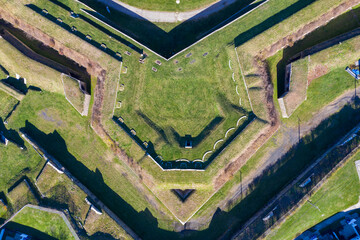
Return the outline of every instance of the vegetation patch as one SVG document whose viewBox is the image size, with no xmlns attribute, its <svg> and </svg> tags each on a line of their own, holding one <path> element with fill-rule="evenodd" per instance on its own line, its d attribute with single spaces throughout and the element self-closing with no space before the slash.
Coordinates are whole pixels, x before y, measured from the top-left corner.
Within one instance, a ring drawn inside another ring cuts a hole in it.
<svg viewBox="0 0 360 240">
<path fill-rule="evenodd" d="M 66 207 L 77 221 L 84 223 L 89 207 L 85 200 L 87 196 L 82 190 L 69 179 L 66 175 L 58 173 L 53 167 L 48 164 L 47 163 L 37 180 L 36 184 L 43 197 L 45 197 L 50 200 L 56 206 L 56 205 L 60 206 L 64 205 L 68 207 Z"/>
<path fill-rule="evenodd" d="M 26 207 L 15 216 L 9 224 L 9 225 L 16 226 L 19 231 L 22 229 L 32 228 L 37 230 L 48 235 L 57 239 L 71 240 L 75 239 L 68 227 L 61 216 L 55 213 L 52 213 L 30 207 Z"/>
<path fill-rule="evenodd" d="M 17 211 L 27 204 L 38 204 L 38 200 L 37 199 L 34 195 L 29 185 L 28 180 L 25 179 L 8 192 L 8 198 L 9 198 L 13 208 L 16 212 Z"/>
<path fill-rule="evenodd" d="M 61 77 L 64 89 L 65 96 L 66 98 L 75 109 L 81 114 L 83 114 L 84 108 L 85 97 L 85 93 L 83 89 L 81 89 L 81 83 L 80 81 L 62 73 Z"/>
<path fill-rule="evenodd" d="M 94 211 L 90 210 L 87 216 L 86 221 L 84 227 L 91 239 L 107 239 L 111 236 L 112 239 L 132 239 L 118 224 L 105 213 L 104 213 L 100 215 L 98 214 Z"/>
</svg>

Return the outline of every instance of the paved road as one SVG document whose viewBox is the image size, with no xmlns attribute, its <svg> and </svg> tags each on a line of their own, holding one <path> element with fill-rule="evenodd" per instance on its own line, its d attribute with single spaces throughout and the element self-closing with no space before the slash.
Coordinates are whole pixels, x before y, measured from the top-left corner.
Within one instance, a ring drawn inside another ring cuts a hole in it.
<svg viewBox="0 0 360 240">
<path fill-rule="evenodd" d="M 187 20 L 191 18 L 196 19 L 202 18 L 214 13 L 233 3 L 238 0 L 221 0 L 214 3 L 208 6 L 199 9 L 183 12 L 175 12 L 155 11 L 140 9 L 129 5 L 122 2 L 118 0 L 98 0 L 108 6 L 128 15 L 141 19 L 145 19 L 152 22 L 179 22 Z"/>
</svg>

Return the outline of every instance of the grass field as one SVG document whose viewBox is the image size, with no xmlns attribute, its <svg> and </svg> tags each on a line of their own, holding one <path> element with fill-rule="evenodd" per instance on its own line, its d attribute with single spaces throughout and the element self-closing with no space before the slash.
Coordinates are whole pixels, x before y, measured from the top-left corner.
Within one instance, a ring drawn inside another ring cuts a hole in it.
<svg viewBox="0 0 360 240">
<path fill-rule="evenodd" d="M 86 216 L 89 206 L 84 199 L 88 196 L 69 179 L 63 174 L 60 174 L 48 164 L 43 170 L 41 174 L 36 183 L 39 190 L 46 198 L 51 199 L 55 203 L 60 205 L 65 204 L 75 219 L 79 220 L 84 224 Z"/>
<path fill-rule="evenodd" d="M 62 217 L 57 214 L 51 213 L 36 209 L 27 207 L 20 212 L 15 216 L 9 224 L 15 223 L 20 224 L 25 228 L 28 227 L 35 229 L 57 239 L 61 239 L 68 240 L 75 239 L 71 233 L 69 229 L 62 218 Z M 21 227 L 17 230 L 21 231 Z"/>
<path fill-rule="evenodd" d="M 212 88 L 216 87 L 217 79 L 205 79 L 208 75 L 219 76 L 224 80 L 231 80 L 231 72 L 227 65 L 230 57 L 233 69 L 236 62 L 231 41 L 241 33 L 246 32 L 244 39 L 254 38 L 250 43 L 238 50 L 241 56 L 246 55 L 246 59 L 240 62 L 244 65 L 252 61 L 251 57 L 259 50 L 306 23 L 327 10 L 326 6 L 337 5 L 341 1 L 317 1 L 293 17 L 290 17 L 282 22 L 281 26 L 276 26 L 266 32 L 267 28 L 277 23 L 280 16 L 266 26 L 260 28 L 265 34 L 257 37 L 258 28 L 252 28 L 276 13 L 293 5 L 296 1 L 271 1 L 252 14 L 248 15 L 222 31 L 212 36 L 189 50 L 194 54 L 188 59 L 184 57 L 188 52 L 179 55 L 178 59 L 183 69 L 182 74 L 187 75 L 188 80 L 193 81 L 192 77 Z M 82 122 L 72 114 L 62 116 L 61 112 L 72 112 L 72 110 L 63 110 L 62 103 L 55 95 L 44 93 L 43 97 L 35 96 L 29 97 L 29 102 L 25 103 L 21 109 L 23 113 L 15 118 L 15 124 L 17 128 L 22 127 L 27 119 L 46 134 L 51 133 L 56 129 L 65 140 L 69 150 L 75 157 L 77 161 L 68 160 L 68 166 L 74 171 L 79 165 L 78 161 L 86 165 L 93 173 L 99 168 L 98 179 L 104 179 L 115 192 L 120 194 L 126 201 L 131 202 L 137 211 L 144 210 L 147 205 L 143 199 L 137 199 L 131 188 L 121 189 L 114 185 L 122 185 L 114 179 L 114 167 L 118 164 L 123 167 L 119 161 L 115 164 L 116 160 L 93 153 L 85 143 L 94 137 L 91 133 L 88 138 L 81 139 L 76 134 L 82 131 L 87 123 Z M 104 64 L 108 71 L 107 79 L 108 83 L 104 109 L 105 118 L 112 112 L 116 86 L 119 70 L 119 63 L 112 60 L 87 43 L 80 42 L 78 38 L 59 28 L 22 6 L 23 1 L 18 0 L 13 2 L 3 2 L 6 8 L 30 22 L 35 21 L 39 23 L 37 27 L 60 40 L 67 45 L 86 55 L 93 51 L 92 58 Z M 138 65 L 138 55 L 133 52 L 133 56 L 124 56 L 124 66 L 128 66 L 128 73 L 120 76 L 125 86 L 124 95 L 128 89 L 134 90 L 132 94 L 136 95 L 136 91 L 142 87 L 146 94 L 151 87 L 163 90 L 163 86 L 159 86 L 159 81 L 162 85 L 168 81 L 182 88 L 183 82 L 175 81 L 177 75 L 176 66 L 173 62 L 163 63 L 160 67 L 153 62 L 158 58 L 151 54 L 144 65 Z M 142 152 L 138 153 L 134 143 L 118 128 L 106 122 L 105 126 L 111 126 L 109 131 L 126 151 L 144 166 L 149 173 L 155 173 L 158 182 L 164 181 L 160 187 L 169 188 L 178 184 L 188 186 L 194 183 L 207 189 L 212 188 L 207 183 L 211 182 L 212 176 L 224 166 L 220 161 L 205 173 L 185 173 L 181 172 L 161 173 L 155 164 L 147 160 L 142 159 Z M 104 42 L 113 49 L 130 50 L 114 40 L 104 37 L 102 33 L 87 23 L 71 19 L 66 11 L 60 10 L 46 1 L 31 1 L 52 12 L 56 12 L 65 22 L 75 25 L 80 30 L 90 34 L 97 42 Z M 170 93 L 157 102 L 157 107 L 166 107 L 168 103 L 165 99 L 170 99 L 171 107 L 178 99 L 172 99 L 172 95 L 184 101 L 184 97 L 181 92 Z M 238 149 L 230 147 L 222 156 L 226 163 L 238 154 Z M 143 99 L 148 100 L 148 95 L 143 96 L 138 97 L 145 106 L 139 105 L 154 115 L 158 114 L 148 102 L 143 103 Z M 260 81 L 257 79 L 249 84 L 252 89 L 251 96 L 256 96 L 259 91 Z M 159 227 L 171 229 L 170 224 L 166 226 L 167 217 L 159 217 Z M 243 145 L 255 130 L 249 128 L 249 135 L 242 135 L 239 140 Z M 206 110 L 208 102 L 198 104 L 197 99 L 190 99 L 196 102 L 196 108 Z M 189 116 L 193 109 L 186 105 L 179 109 Z M 261 98 L 253 104 L 258 107 L 254 112 L 261 114 Z M 146 77 L 150 80 L 139 87 L 131 87 Z M 85 170 L 81 175 L 83 180 L 91 184 L 95 182 L 87 177 Z M 59 101 L 54 107 L 49 103 L 44 103 L 47 98 Z M 42 116 L 46 117 L 42 112 L 47 108 L 46 116 L 51 115 L 51 119 L 56 121 L 46 121 Z M 252 67 L 244 66 L 245 75 L 252 74 Z M 263 122 L 255 122 L 256 130 L 261 129 Z M 241 82 L 241 76 L 237 68 L 236 80 Z M 202 53 L 209 52 L 210 58 L 202 58 Z M 188 92 L 198 92 L 198 88 L 188 88 Z M 216 195 L 217 199 L 222 199 L 226 192 Z M 125 110 L 128 104 L 124 99 L 124 105 L 119 111 Z M 151 71 L 152 66 L 158 68 L 157 74 Z M 69 4 L 76 10 L 78 6 L 73 2 Z M 201 69 L 198 73 L 191 67 L 196 66 Z M 212 93 L 213 89 L 205 89 L 206 93 Z M 81 122 L 80 129 L 76 129 L 77 122 Z M 13 4 L 18 4 L 20 8 L 12 8 Z M 220 61 L 214 60 L 218 52 Z M 206 96 L 211 100 L 217 99 L 213 96 Z M 117 100 L 123 100 L 120 92 Z M 307 16 L 306 21 L 298 16 Z M 135 128 L 139 136 L 142 131 Z M 152 225 L 150 223 L 145 230 L 149 230 Z M 193 59 L 197 61 L 192 64 L 188 63 Z M 166 125 L 166 121 L 160 120 L 161 124 Z M 166 86 L 168 91 L 172 90 L 171 86 Z M 186 133 L 187 128 L 179 130 Z M 239 44 L 242 35 L 235 44 Z M 208 122 L 212 115 L 207 115 Z M 99 153 L 104 146 L 98 148 Z M 214 207 L 210 203 L 207 207 Z M 230 46 L 224 47 L 227 42 Z M 201 121 L 198 125 L 205 124 Z M 122 182 L 125 186 L 129 183 Z M 112 202 L 112 207 L 117 206 Z M 42 107 L 37 106 L 40 102 Z M 73 117 L 76 120 L 70 121 Z M 225 73 L 229 70 L 229 75 Z M 85 146 L 83 150 L 80 146 Z"/>
<path fill-rule="evenodd" d="M 9 71 L 11 76 L 15 76 L 16 73 L 27 79 L 27 84 L 35 86 L 40 88 L 46 90 L 59 93 L 63 92 L 62 87 L 60 76 L 60 73 L 27 57 L 20 52 L 9 43 L 3 39 L 0 39 L 0 43 L 3 47 L 0 51 L 0 64 L 4 67 Z"/>
<path fill-rule="evenodd" d="M 81 89 L 80 90 L 79 82 L 75 79 L 74 79 L 67 75 L 63 75 L 61 76 L 64 89 L 64 92 L 67 99 L 70 103 L 80 114 L 83 112 L 84 106 L 85 95 Z"/>
<path fill-rule="evenodd" d="M 225 51 L 209 53 L 205 58 L 201 52 L 194 54 L 188 58 L 177 58 L 173 61 L 163 62 L 161 66 L 149 61 L 136 69 L 129 69 L 127 73 L 121 75 L 121 82 L 125 87 L 123 91 L 119 92 L 117 99 L 122 101 L 123 106 L 115 111 L 115 116 L 123 118 L 128 127 L 135 130 L 140 139 L 153 144 L 156 152 L 165 160 L 174 160 L 183 158 L 191 160 L 201 159 L 204 153 L 213 149 L 214 144 L 218 139 L 223 139 L 227 130 L 233 127 L 237 128 L 236 123 L 240 117 L 245 116 L 251 111 L 243 83 L 238 78 L 233 80 L 233 70 L 229 68 L 230 49 Z M 184 149 L 184 139 L 187 134 L 192 136 L 193 149 Z M 158 67 L 158 72 L 149 71 L 151 67 Z M 231 67 L 236 67 L 236 62 L 230 62 Z M 238 105 L 241 97 L 242 104 Z"/>
<path fill-rule="evenodd" d="M 311 196 L 309 200 L 319 208 L 321 212 L 317 210 L 307 202 L 297 208 L 293 214 L 287 218 L 285 222 L 278 227 L 272 230 L 266 238 L 268 240 L 272 239 L 281 240 L 292 239 L 296 236 L 304 231 L 338 212 L 342 211 L 355 204 L 359 201 L 359 194 L 360 185 L 354 162 L 359 159 L 360 154 L 359 152 L 347 161 L 346 165 L 334 173 L 318 191 Z"/>
<path fill-rule="evenodd" d="M 18 101 L 17 100 L 0 89 L 0 102 L 2 103 L 0 107 L 0 118 L 4 120 L 7 116 L 12 110 L 15 105 Z"/>
<path fill-rule="evenodd" d="M 27 204 L 37 204 L 38 202 L 36 198 L 26 182 L 22 181 L 17 185 L 9 192 L 8 193 L 8 198 L 9 198 L 13 208 L 16 211 L 20 210 L 21 208 Z"/>
<path fill-rule="evenodd" d="M 122 228 L 105 213 L 101 215 L 96 214 L 94 211 L 90 211 L 87 217 L 84 227 L 90 237 L 90 239 L 106 239 L 106 235 L 109 234 L 114 239 L 132 239 Z"/>
<path fill-rule="evenodd" d="M 306 100 L 307 96 L 308 76 L 308 58 L 304 58 L 304 59 L 299 60 L 291 64 L 291 72 L 289 92 L 283 97 L 286 110 L 288 116 L 292 116 L 291 115 L 302 102 Z"/>
<path fill-rule="evenodd" d="M 142 9 L 152 10 L 155 11 L 186 11 L 193 10 L 195 9 L 204 7 L 211 4 L 216 1 L 212 0 L 208 0 L 188 1 L 180 1 L 180 4 L 177 4 L 175 0 L 174 1 L 166 0 L 148 0 L 140 2 L 132 0 L 125 0 L 121 2 L 123 2 L 132 6 Z"/>
</svg>

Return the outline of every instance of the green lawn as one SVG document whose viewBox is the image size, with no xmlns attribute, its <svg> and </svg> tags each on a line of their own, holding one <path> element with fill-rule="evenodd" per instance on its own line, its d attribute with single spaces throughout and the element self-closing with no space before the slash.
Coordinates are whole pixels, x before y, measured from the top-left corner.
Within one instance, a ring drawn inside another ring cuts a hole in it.
<svg viewBox="0 0 360 240">
<path fill-rule="evenodd" d="M 27 79 L 27 84 L 42 88 L 42 89 L 59 93 L 63 92 L 61 84 L 60 73 L 27 57 L 5 40 L 0 38 L 0 44 L 3 46 L 0 50 L 0 64 L 4 66 L 10 73 L 10 76 L 15 76 L 15 74 L 19 74 L 22 77 Z"/>
<path fill-rule="evenodd" d="M 358 153 L 348 160 L 345 166 L 336 171 L 318 191 L 311 196 L 309 200 L 319 208 L 321 212 L 314 208 L 313 206 L 306 202 L 303 205 L 299 206 L 291 216 L 287 218 L 285 222 L 278 227 L 272 230 L 266 240 L 282 240 L 291 239 L 320 222 L 338 212 L 342 211 L 355 204 L 359 201 L 359 194 L 360 186 L 358 174 L 357 174 L 354 162 L 359 159 L 360 153 Z"/>
<path fill-rule="evenodd" d="M 85 94 L 83 92 L 80 88 L 78 80 L 74 79 L 67 75 L 62 75 L 62 80 L 64 91 L 66 98 L 75 109 L 81 114 L 82 114 L 84 107 Z"/>
<path fill-rule="evenodd" d="M 9 192 L 8 193 L 8 197 L 12 205 L 12 208 L 16 211 L 20 210 L 21 208 L 27 204 L 37 204 L 38 202 L 35 196 L 30 188 L 28 184 L 30 182 L 25 182 L 25 180 L 18 184 Z"/>
<path fill-rule="evenodd" d="M 301 121 L 306 122 L 310 120 L 315 113 L 335 99 L 340 96 L 345 92 L 354 88 L 354 79 L 344 70 L 346 66 L 352 65 L 358 57 L 359 52 L 358 43 L 359 37 L 355 37 L 344 42 L 340 45 L 337 45 L 321 51 L 315 54 L 295 62 L 295 64 L 301 63 L 308 64 L 308 70 L 307 74 L 300 74 L 301 79 L 308 77 L 313 73 L 317 71 L 322 72 L 315 69 L 320 67 L 324 69 L 321 76 L 318 76 L 314 79 L 309 80 L 309 85 L 307 91 L 307 100 L 305 101 L 294 111 L 292 116 L 288 119 L 281 119 L 286 123 L 296 126 L 299 116 Z M 282 52 L 279 53 L 268 59 L 271 76 L 273 77 L 273 82 L 275 82 L 277 78 L 277 63 L 278 63 Z M 275 91 L 275 97 L 277 94 Z M 277 100 L 275 100 L 277 106 Z"/>
<path fill-rule="evenodd" d="M 149 56 L 143 66 L 138 63 L 138 54 L 79 19 L 71 19 L 68 12 L 60 9 L 48 1 L 38 0 L 32 2 L 60 17 L 68 24 L 76 26 L 81 31 L 92 36 L 95 41 L 104 43 L 112 49 L 122 51 L 124 66 L 128 66 L 128 73 L 121 75 L 120 83 L 125 83 L 125 92 L 119 94 L 117 100 L 123 101 L 123 107 L 117 111 L 125 111 L 130 104 L 134 112 L 138 108 L 154 118 L 161 128 L 166 129 L 170 121 L 178 132 L 186 133 L 190 129 L 195 134 L 215 115 L 222 114 L 216 103 L 217 97 L 212 95 L 222 91 L 230 103 L 237 103 L 232 96 L 237 94 L 234 88 L 230 93 L 231 79 L 231 72 L 228 66 L 228 60 L 231 59 L 236 81 L 241 84 L 242 80 L 234 55 L 234 40 L 239 34 L 244 33 L 235 41 L 235 45 L 240 44 L 242 39 L 253 39 L 238 50 L 240 56 L 246 55 L 242 60 L 245 78 L 251 78 L 256 69 L 245 64 L 252 63 L 252 58 L 258 51 L 297 29 L 326 11 L 332 6 L 342 2 L 333 0 L 319 0 L 289 18 L 282 12 L 274 18 L 269 18 L 284 9 L 286 13 L 292 12 L 287 9 L 293 4 L 305 1 L 270 1 L 257 10 L 198 44 L 176 58 L 183 69 L 181 73 L 176 71 L 178 67 L 171 61 L 158 66 L 154 62 L 158 57 L 145 50 Z M 124 178 L 114 171 L 115 167 L 125 168 L 122 162 L 109 156 L 106 148 L 88 126 L 87 122 L 76 117 L 73 110 L 63 108 L 66 102 L 57 95 L 43 92 L 43 95 L 31 95 L 20 108 L 22 113 L 14 117 L 14 127 L 19 128 L 24 126 L 27 119 L 38 128 L 47 134 L 57 130 L 61 137 L 65 139 L 67 149 L 76 159 L 64 159 L 66 166 L 90 185 L 102 179 L 118 194 L 126 201 L 110 202 L 111 207 L 119 210 L 121 216 L 126 218 L 134 225 L 133 212 L 122 213 L 121 205 L 126 206 L 126 202 L 130 202 L 137 212 L 145 210 L 149 205 Z M 112 113 L 120 63 L 102 53 L 89 44 L 64 30 L 23 6 L 24 0 L 1 1 L 9 11 L 31 23 L 36 22 L 37 27 L 70 47 L 99 62 L 107 69 L 106 93 L 103 110 L 104 124 L 112 137 L 137 161 L 150 173 L 154 175 L 157 182 L 163 183 L 159 187 L 169 188 L 179 184 L 199 186 L 205 189 L 212 189 L 212 178 L 225 164 L 238 155 L 238 146 L 243 146 L 250 142 L 252 134 L 263 127 L 264 122 L 256 121 L 253 128 L 249 129 L 249 135 L 243 135 L 219 157 L 205 173 L 160 172 L 157 166 L 148 159 L 142 158 L 143 154 L 123 131 L 110 120 Z M 166 115 L 162 116 L 163 112 L 157 109 L 169 107 L 179 106 L 178 111 L 188 119 L 194 112 L 204 114 L 204 118 L 196 119 L 184 128 L 177 127 L 178 123 Z M 251 96 L 254 101 L 256 115 L 264 114 L 262 100 L 258 97 L 261 82 L 258 78 L 248 82 L 251 88 Z M 150 212 L 160 219 L 155 225 L 160 228 L 173 229 L 172 220 L 157 213 L 150 206 Z M 150 135 L 161 145 L 161 139 L 152 127 L 143 128 L 129 125 L 139 134 Z M 186 98 L 186 93 L 206 94 L 206 101 L 199 101 L 193 96 Z M 76 11 L 81 7 L 74 1 L 65 1 Z M 223 198 L 228 191 L 225 190 L 216 195 L 216 200 Z M 177 78 L 185 78 L 194 86 L 186 86 L 184 81 L 177 81 Z M 78 171 L 83 163 L 91 172 Z M 123 55 L 124 50 L 132 51 L 132 56 Z M 248 169 L 257 165 L 253 162 L 246 165 Z M 189 58 L 184 57 L 190 50 L 193 55 Z M 152 72 L 151 66 L 158 68 L 158 73 Z M 207 87 L 199 90 L 197 82 Z M 90 147 L 86 144 L 94 140 L 96 144 Z M 143 232 L 149 231 L 153 225 L 149 224 Z M 204 52 L 209 52 L 208 58 L 201 57 Z M 133 101 L 125 101 L 127 93 Z M 193 108 L 185 104 L 188 98 Z M 110 190 L 105 196 L 114 197 Z M 177 86 L 182 89 L 173 90 L 171 86 Z M 224 126 L 218 134 L 224 135 Z M 156 97 L 155 105 L 149 101 Z M 196 59 L 196 63 L 190 64 L 191 59 Z M 168 154 L 169 149 L 164 149 L 164 155 Z M 218 90 L 220 84 L 226 88 Z M 209 203 L 210 209 L 215 206 Z M 283 17 L 287 18 L 280 24 Z M 245 89 L 241 87 L 242 95 Z M 155 94 L 160 91 L 160 97 Z M 128 117 L 124 117 L 127 124 Z M 101 191 L 94 191 L 103 195 Z M 135 118 L 134 113 L 130 118 Z M 273 28 L 267 29 L 276 24 Z"/>
<path fill-rule="evenodd" d="M 66 240 L 75 239 L 63 219 L 60 215 L 36 209 L 30 207 L 26 207 L 18 214 L 13 218 L 11 223 L 15 223 L 38 230 L 54 238 Z M 21 227 L 17 230 L 21 231 Z M 37 236 L 32 236 L 35 237 Z"/>
<path fill-rule="evenodd" d="M 7 116 L 12 110 L 15 105 L 18 101 L 17 100 L 0 89 L 0 100 L 1 104 L 0 107 L 0 118 L 2 118 L 4 120 Z"/>
<path fill-rule="evenodd" d="M 115 116 L 123 118 L 128 127 L 135 130 L 138 137 L 143 141 L 151 142 L 154 146 L 157 153 L 162 156 L 164 160 L 174 160 L 183 158 L 191 160 L 200 159 L 206 151 L 212 150 L 215 142 L 219 139 L 223 139 L 227 130 L 233 127 L 237 128 L 236 124 L 238 119 L 243 116 L 247 116 L 250 110 L 244 86 L 240 78 L 232 79 L 233 70 L 229 69 L 229 60 L 233 59 L 229 53 L 235 53 L 230 49 L 218 54 L 211 53 L 204 57 L 201 52 L 195 53 L 189 58 L 180 57 L 175 59 L 178 63 L 173 61 L 163 62 L 160 67 L 150 60 L 136 69 L 129 69 L 126 74 L 122 74 L 120 82 L 124 85 L 124 90 L 118 92 L 117 99 L 123 103 L 121 108 L 115 110 Z M 185 135 L 192 135 L 194 148 L 185 150 L 181 142 Z M 153 72 L 149 69 L 154 66 L 158 68 L 158 72 Z M 236 62 L 232 61 L 231 66 L 236 69 Z M 242 102 L 239 106 L 240 97 Z"/>
<path fill-rule="evenodd" d="M 181 11 L 188 11 L 204 7 L 211 4 L 216 1 L 212 0 L 208 0 L 186 1 L 180 1 L 180 4 L 177 4 L 175 0 L 147 0 L 139 2 L 140 1 L 132 0 L 125 0 L 121 2 L 123 2 L 132 6 L 142 9 L 150 10 L 155 11 L 176 11 L 174 12 Z"/>
<path fill-rule="evenodd" d="M 37 186 L 40 192 L 47 198 L 52 200 L 58 204 L 66 204 L 69 210 L 73 217 L 79 220 L 84 224 L 86 215 L 89 209 L 89 206 L 84 199 L 88 196 L 66 176 L 64 174 L 60 174 L 48 164 L 43 170 L 40 176 L 37 180 Z"/>
</svg>

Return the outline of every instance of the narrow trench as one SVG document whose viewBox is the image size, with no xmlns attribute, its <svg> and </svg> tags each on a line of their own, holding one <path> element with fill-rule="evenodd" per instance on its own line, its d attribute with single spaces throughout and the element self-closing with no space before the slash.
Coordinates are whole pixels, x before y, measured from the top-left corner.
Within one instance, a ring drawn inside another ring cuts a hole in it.
<svg viewBox="0 0 360 240">
<path fill-rule="evenodd" d="M 82 88 L 89 94 L 91 94 L 91 77 L 87 70 L 74 61 L 68 58 L 52 48 L 46 45 L 30 36 L 26 33 L 21 30 L 14 27 L 10 24 L 0 19 L 0 35 L 7 41 L 17 49 L 29 58 L 34 60 L 49 67 L 58 71 L 69 75 L 81 81 Z"/>
</svg>

